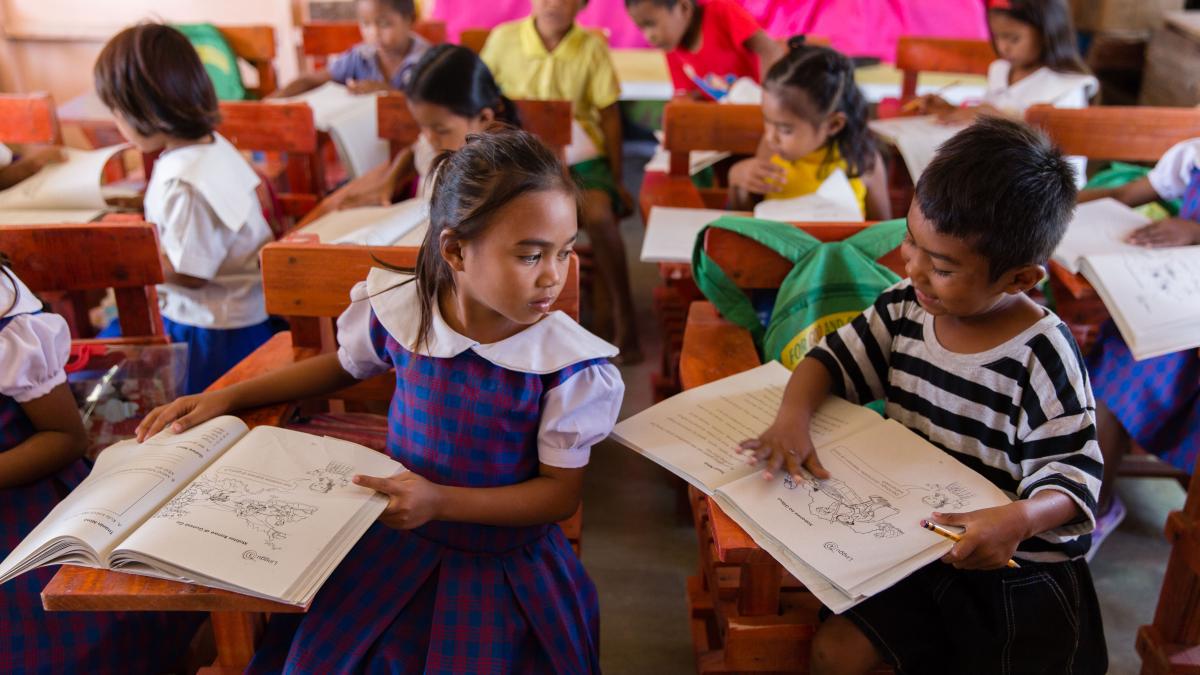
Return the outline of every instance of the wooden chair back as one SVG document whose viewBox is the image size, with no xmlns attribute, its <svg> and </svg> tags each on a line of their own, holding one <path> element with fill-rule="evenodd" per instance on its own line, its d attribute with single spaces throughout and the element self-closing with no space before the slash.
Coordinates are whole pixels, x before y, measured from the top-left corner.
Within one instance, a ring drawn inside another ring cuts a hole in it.
<svg viewBox="0 0 1200 675">
<path fill-rule="evenodd" d="M 267 25 L 248 25 L 244 26 L 216 26 L 237 57 L 247 62 L 257 72 L 258 84 L 254 87 L 247 87 L 248 91 L 256 98 L 260 99 L 274 92 L 278 86 L 277 74 L 274 62 L 277 48 L 274 27 Z"/>
<path fill-rule="evenodd" d="M 902 71 L 903 77 L 901 100 L 906 101 L 916 96 L 919 72 L 955 73 L 985 75 L 991 62 L 997 58 L 990 41 L 925 37 L 901 36 L 897 48 L 896 67 Z"/>
<path fill-rule="evenodd" d="M 313 209 L 322 195 L 324 183 L 323 168 L 318 151 L 318 139 L 311 108 L 305 103 L 220 102 L 221 120 L 217 130 L 241 151 L 267 153 L 267 175 L 285 177 L 280 183 L 277 196 L 284 215 L 300 218 Z"/>
<path fill-rule="evenodd" d="M 1046 105 L 1038 105 L 1027 109 L 1025 118 L 1028 123 L 1043 130 L 1066 154 L 1084 156 L 1088 158 L 1137 162 L 1156 162 L 1173 145 L 1184 140 L 1200 136 L 1200 109 L 1191 108 L 1143 107 L 1092 107 L 1080 109 L 1064 109 Z"/>
<path fill-rule="evenodd" d="M 50 300 L 55 311 L 63 315 L 71 326 L 73 338 L 87 338 L 93 335 L 88 313 L 94 293 L 113 288 L 115 295 L 122 335 L 128 338 L 165 338 L 155 286 L 164 280 L 155 226 L 142 222 L 101 223 L 82 224 L 0 226 L 0 249 L 10 257 L 13 271 L 34 292 Z"/>
<path fill-rule="evenodd" d="M 570 101 L 545 101 L 520 100 L 515 102 L 524 129 L 537 136 L 548 146 L 562 156 L 571 141 L 571 128 L 572 110 Z M 378 98 L 378 133 L 381 138 L 389 141 L 393 154 L 417 141 L 420 133 L 419 126 L 409 110 L 406 99 L 403 94 L 387 94 Z"/>
<path fill-rule="evenodd" d="M 301 25 L 302 41 L 302 54 L 307 58 L 312 69 L 319 70 L 325 67 L 330 56 L 344 52 L 362 41 L 362 35 L 358 23 L 354 21 L 325 21 L 305 23 Z M 433 44 L 440 44 L 446 41 L 446 25 L 443 21 L 419 20 L 412 25 L 414 32 Z"/>
<path fill-rule="evenodd" d="M 25 144 L 61 144 L 61 134 L 52 96 L 47 93 L 32 93 L 30 94 L 0 94 L 0 143 Z"/>
<path fill-rule="evenodd" d="M 663 120 L 664 148 L 671 153 L 670 175 L 687 176 L 689 172 L 689 152 L 703 150 L 718 150 L 740 155 L 752 155 L 756 153 L 763 131 L 761 107 L 756 105 L 716 105 L 712 103 L 679 100 L 670 102 L 665 106 Z"/>
</svg>

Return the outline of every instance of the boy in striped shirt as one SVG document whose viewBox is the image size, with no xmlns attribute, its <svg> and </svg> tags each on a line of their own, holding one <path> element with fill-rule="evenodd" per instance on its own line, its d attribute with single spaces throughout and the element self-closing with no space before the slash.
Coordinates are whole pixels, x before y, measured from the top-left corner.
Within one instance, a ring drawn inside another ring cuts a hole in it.
<svg viewBox="0 0 1200 675">
<path fill-rule="evenodd" d="M 812 673 L 866 673 L 885 661 L 902 673 L 1105 673 L 1107 660 L 1100 612 L 1086 561 L 1103 464 L 1096 439 L 1093 395 L 1080 352 L 1063 322 L 1026 295 L 1045 275 L 1044 265 L 1065 231 L 1077 196 L 1072 168 L 1043 135 L 1017 122 L 987 117 L 945 143 L 918 182 L 902 249 L 908 277 L 882 294 L 863 314 L 816 346 L 794 371 L 775 422 L 761 437 L 744 442 L 743 449 L 770 474 L 782 468 L 795 475 L 802 465 L 820 478 L 828 476 L 812 448 L 808 418 L 830 392 L 860 403 L 884 398 L 887 413 L 995 483 L 1015 499 L 1010 505 L 965 513 L 932 513 L 932 521 L 966 528 L 963 537 L 945 557 L 850 610 L 825 620 L 813 642 Z M 1004 567 L 1010 556 L 1020 561 L 1020 570 Z"/>
</svg>

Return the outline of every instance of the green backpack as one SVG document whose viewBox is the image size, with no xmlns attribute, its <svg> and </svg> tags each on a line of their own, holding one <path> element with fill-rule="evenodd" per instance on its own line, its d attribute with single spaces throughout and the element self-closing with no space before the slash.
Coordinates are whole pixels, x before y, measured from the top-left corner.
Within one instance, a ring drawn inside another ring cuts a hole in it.
<svg viewBox="0 0 1200 675">
<path fill-rule="evenodd" d="M 248 98 L 239 70 L 236 55 L 220 31 L 212 24 L 203 23 L 199 24 L 176 24 L 172 26 L 185 35 L 196 50 L 214 86 L 218 100 L 244 100 Z"/>
<path fill-rule="evenodd" d="M 769 320 L 764 327 L 750 299 L 703 250 L 704 233 L 699 234 L 693 254 L 693 274 L 699 288 L 725 318 L 751 332 L 764 360 L 777 359 L 791 370 L 827 334 L 848 323 L 873 302 L 882 291 L 899 281 L 896 274 L 876 260 L 899 246 L 906 232 L 906 221 L 902 219 L 881 222 L 838 242 L 822 242 L 790 224 L 742 217 L 722 217 L 704 228 L 718 228 L 736 232 L 766 246 L 795 264 L 781 284 Z"/>
</svg>

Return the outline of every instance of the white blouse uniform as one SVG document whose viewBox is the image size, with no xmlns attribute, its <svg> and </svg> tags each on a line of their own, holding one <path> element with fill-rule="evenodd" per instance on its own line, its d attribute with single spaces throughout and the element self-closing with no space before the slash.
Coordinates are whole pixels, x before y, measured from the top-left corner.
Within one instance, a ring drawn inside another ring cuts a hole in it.
<svg viewBox="0 0 1200 675">
<path fill-rule="evenodd" d="M 161 246 L 176 272 L 209 281 L 197 290 L 167 283 L 158 288 L 163 302 L 162 314 L 174 322 L 203 328 L 234 329 L 255 325 L 267 320 L 257 252 L 273 238 L 256 193 L 260 179 L 235 147 L 214 131 L 214 142 L 191 145 L 162 153 L 154 165 L 145 198 L 146 220 L 157 224 Z"/>
<path fill-rule="evenodd" d="M 1165 200 L 1182 199 L 1185 195 L 1189 186 L 1196 178 L 1196 173 L 1200 168 L 1200 138 L 1193 138 L 1176 144 L 1169 149 L 1155 165 L 1152 171 L 1147 175 L 1147 179 L 1159 197 Z"/>
<path fill-rule="evenodd" d="M 17 304 L 1 318 L 13 317 L 0 331 L 0 395 L 10 397 L 19 403 L 25 403 L 42 397 L 67 380 L 64 368 L 70 353 L 70 334 L 66 321 L 59 315 L 42 311 L 42 303 L 15 275 L 11 278 L 16 281 Z M 13 302 L 14 288 L 9 278 L 0 273 L 0 312 Z"/>
<path fill-rule="evenodd" d="M 9 166 L 12 162 L 13 158 L 13 154 L 10 148 L 3 144 L 0 144 L 0 169 Z"/>
<path fill-rule="evenodd" d="M 399 284 L 413 277 L 377 268 L 351 290 L 351 304 L 338 320 L 339 362 L 351 376 L 363 380 L 386 371 L 392 366 L 379 358 L 369 333 L 371 309 L 385 330 L 407 351 L 435 358 L 453 358 L 470 349 L 494 366 L 512 371 L 540 375 L 550 375 L 582 361 L 613 358 L 620 350 L 590 333 L 563 312 L 556 311 L 517 334 L 495 343 L 482 344 L 456 332 L 445 322 L 435 301 L 429 338 L 419 351 L 415 346 L 419 323 L 419 303 L 415 283 Z M 537 444 L 539 462 L 559 468 L 581 468 L 589 462 L 591 447 L 608 436 L 617 418 L 625 389 L 618 369 L 608 362 L 586 367 L 543 394 Z"/>
<path fill-rule="evenodd" d="M 1014 84 L 1010 84 L 1011 63 L 999 58 L 989 65 L 987 77 L 987 88 L 984 98 L 985 102 L 1008 114 L 1023 118 L 1026 109 L 1034 105 L 1045 104 L 1060 108 L 1086 108 L 1099 89 L 1098 79 L 1088 74 L 1059 72 L 1044 66 Z M 1077 173 L 1077 186 L 1082 187 L 1086 182 L 1086 158 L 1078 156 L 1068 158 Z"/>
</svg>

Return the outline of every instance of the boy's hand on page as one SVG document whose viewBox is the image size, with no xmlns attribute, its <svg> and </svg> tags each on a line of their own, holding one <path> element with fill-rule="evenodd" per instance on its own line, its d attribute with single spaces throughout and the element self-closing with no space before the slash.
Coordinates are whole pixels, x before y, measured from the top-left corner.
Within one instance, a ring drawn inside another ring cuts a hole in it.
<svg viewBox="0 0 1200 675">
<path fill-rule="evenodd" d="M 353 478 L 355 484 L 381 492 L 389 497 L 388 505 L 380 516 L 379 521 L 391 528 L 404 530 L 417 528 L 436 518 L 443 498 L 441 487 L 410 471 L 405 471 L 386 478 L 358 475 Z"/>
<path fill-rule="evenodd" d="M 357 95 L 389 91 L 388 85 L 381 82 L 366 80 L 348 80 L 346 83 L 347 89 L 352 93 Z"/>
<path fill-rule="evenodd" d="M 1025 536 L 1026 525 L 1021 510 L 1013 504 L 960 513 L 932 513 L 931 519 L 938 524 L 965 527 L 962 538 L 941 560 L 963 570 L 986 570 L 1003 568 L 1012 557 L 1018 546 Z"/>
<path fill-rule="evenodd" d="M 781 192 L 785 178 L 785 172 L 782 167 L 766 159 L 760 158 L 750 158 L 738 162 L 731 167 L 728 178 L 731 186 L 735 187 L 754 194 L 769 194 Z"/>
<path fill-rule="evenodd" d="M 807 469 L 814 476 L 820 479 L 829 478 L 830 474 L 821 464 L 813 447 L 807 424 L 802 424 L 778 420 L 757 439 L 748 439 L 739 444 L 739 451 L 747 457 L 749 463 L 763 468 L 765 478 L 772 478 L 782 468 L 793 478 L 802 479 L 801 468 Z"/>
<path fill-rule="evenodd" d="M 1159 221 L 1138 229 L 1128 236 L 1129 243 L 1150 248 L 1159 248 L 1200 244 L 1200 223 L 1178 217 L 1174 217 Z"/>
<path fill-rule="evenodd" d="M 195 395 L 183 396 L 168 404 L 155 408 L 141 421 L 136 429 L 136 437 L 139 443 L 153 436 L 170 424 L 172 433 L 180 433 L 200 423 L 231 411 L 233 405 L 224 389 Z"/>
</svg>

